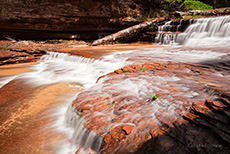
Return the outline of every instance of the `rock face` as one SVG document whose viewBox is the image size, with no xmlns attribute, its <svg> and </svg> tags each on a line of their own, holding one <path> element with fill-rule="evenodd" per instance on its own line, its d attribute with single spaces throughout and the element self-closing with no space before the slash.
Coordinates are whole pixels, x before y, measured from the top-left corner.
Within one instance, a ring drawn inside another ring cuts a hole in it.
<svg viewBox="0 0 230 154">
<path fill-rule="evenodd" d="M 19 0 L 16 1 L 10 0 L 1 1 L 0 8 L 0 33 L 1 37 L 5 36 L 9 36 L 17 38 L 31 38 L 35 39 L 44 38 L 88 38 L 87 34 L 91 33 L 90 39 L 98 38 L 99 31 L 102 35 L 107 32 L 116 31 L 127 27 L 132 25 L 137 22 L 131 17 L 141 17 L 144 12 L 145 12 L 141 6 L 141 4 L 131 0 L 114 0 L 104 0 L 100 1 L 96 0 L 53 0 Z M 129 18 L 125 17 L 129 16 Z"/>
<path fill-rule="evenodd" d="M 37 48 L 31 46 L 33 45 L 31 42 L 23 41 L 16 42 L 12 41 L 0 41 L 0 65 L 16 63 L 30 62 L 34 62 L 38 60 L 39 60 L 40 57 L 45 54 L 45 52 L 44 50 L 40 50 Z"/>
<path fill-rule="evenodd" d="M 86 121 L 84 125 L 88 130 L 92 130 L 99 136 L 104 137 L 104 146 L 100 153 L 197 153 L 226 153 L 230 152 L 229 146 L 230 140 L 230 130 L 229 126 L 230 120 L 230 108 L 229 78 L 222 78 L 229 73 L 228 62 L 212 65 L 208 63 L 200 64 L 196 64 L 173 62 L 149 62 L 145 61 L 142 65 L 130 65 L 115 71 L 99 79 L 97 85 L 84 92 L 80 93 L 72 105 L 75 109 Z M 222 71 L 222 75 L 219 75 L 218 71 Z"/>
</svg>

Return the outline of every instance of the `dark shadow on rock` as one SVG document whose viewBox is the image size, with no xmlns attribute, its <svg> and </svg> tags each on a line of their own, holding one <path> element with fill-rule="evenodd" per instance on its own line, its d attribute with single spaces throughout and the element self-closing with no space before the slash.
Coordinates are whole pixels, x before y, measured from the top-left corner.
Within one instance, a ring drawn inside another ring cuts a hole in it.
<svg viewBox="0 0 230 154">
<path fill-rule="evenodd" d="M 162 123 L 162 127 L 166 128 L 167 131 L 163 135 L 155 137 L 150 140 L 143 145 L 138 151 L 134 152 L 136 154 L 158 154 L 162 153 L 175 154 L 184 154 L 191 153 L 198 154 L 196 153 L 207 154 L 225 154 L 230 153 L 230 108 L 230 97 L 224 94 L 220 94 L 214 93 L 215 97 L 216 97 L 215 101 L 206 100 L 205 106 L 212 110 L 209 114 L 204 114 L 200 112 L 195 108 L 192 107 L 189 114 L 193 114 L 197 116 L 197 118 L 193 119 L 186 116 L 186 115 L 182 117 L 187 121 L 187 123 L 180 125 L 173 124 L 175 126 L 170 128 L 167 124 Z"/>
<path fill-rule="evenodd" d="M 213 60 L 205 61 L 201 63 L 203 66 L 208 66 L 206 67 L 212 68 L 218 71 L 227 71 L 229 74 L 230 70 L 230 57 L 228 56 L 226 56 L 220 59 L 217 59 Z"/>
</svg>

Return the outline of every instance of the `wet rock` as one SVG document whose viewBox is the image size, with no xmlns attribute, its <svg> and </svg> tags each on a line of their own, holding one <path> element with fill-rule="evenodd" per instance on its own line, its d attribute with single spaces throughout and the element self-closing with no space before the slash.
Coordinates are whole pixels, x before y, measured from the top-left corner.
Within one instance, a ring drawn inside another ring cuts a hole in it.
<svg viewBox="0 0 230 154">
<path fill-rule="evenodd" d="M 79 111 L 84 111 L 88 108 L 90 112 L 87 112 L 81 116 L 86 119 L 85 128 L 92 130 L 99 136 L 104 137 L 104 145 L 101 150 L 101 153 L 169 153 L 167 152 L 175 153 L 179 152 L 194 153 L 207 151 L 208 153 L 213 152 L 229 152 L 228 145 L 230 141 L 229 130 L 229 109 L 230 97 L 220 88 L 228 89 L 225 83 L 216 89 L 213 83 L 226 82 L 225 78 L 217 77 L 218 71 L 211 68 L 207 69 L 200 64 L 181 63 L 171 62 L 147 62 L 142 65 L 130 65 L 115 71 L 101 78 L 101 82 L 85 92 L 80 93 L 72 105 Z M 140 68 L 147 68 L 141 72 Z M 124 71 L 125 68 L 131 71 Z M 157 95 L 157 99 L 152 98 Z"/>
<path fill-rule="evenodd" d="M 128 126 L 124 126 L 122 129 L 125 131 L 127 135 L 131 134 L 133 130 L 133 126 L 126 125 Z"/>
</svg>

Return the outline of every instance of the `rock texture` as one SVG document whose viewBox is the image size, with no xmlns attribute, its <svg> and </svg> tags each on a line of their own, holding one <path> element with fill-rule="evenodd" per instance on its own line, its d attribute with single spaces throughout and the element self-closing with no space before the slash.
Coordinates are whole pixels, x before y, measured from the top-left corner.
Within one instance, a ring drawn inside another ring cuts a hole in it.
<svg viewBox="0 0 230 154">
<path fill-rule="evenodd" d="M 50 38 L 75 38 L 94 39 L 98 38 L 99 32 L 101 32 L 100 35 L 106 35 L 102 33 L 105 33 L 115 31 L 125 28 L 132 25 L 137 22 L 131 17 L 142 17 L 142 14 L 145 13 L 141 4 L 131 0 L 114 0 L 104 0 L 100 1 L 86 0 L 26 0 L 19 0 L 15 1 L 11 0 L 3 0 L 0 4 L 0 37 L 9 36 L 15 38 L 37 39 L 41 38 L 45 39 Z M 91 36 L 88 36 L 90 32 Z"/>
<path fill-rule="evenodd" d="M 230 95 L 228 86 L 230 82 L 229 78 L 222 78 L 229 75 L 229 62 L 221 63 L 214 65 L 210 63 L 196 64 L 172 62 L 149 62 L 146 60 L 142 65 L 130 65 L 115 71 L 99 79 L 98 84 L 90 89 L 79 94 L 75 101 L 72 104 L 78 114 L 84 118 L 86 122 L 84 125 L 87 129 L 96 132 L 97 135 L 104 138 L 104 145 L 100 153 L 198 153 L 229 153 L 230 135 Z"/>
<path fill-rule="evenodd" d="M 31 46 L 33 45 L 31 42 L 25 41 L 16 42 L 12 41 L 0 41 L 0 65 L 16 63 L 30 62 L 34 62 L 38 60 L 39 60 L 40 57 L 46 53 L 44 50 L 39 50 L 38 48 Z"/>
</svg>

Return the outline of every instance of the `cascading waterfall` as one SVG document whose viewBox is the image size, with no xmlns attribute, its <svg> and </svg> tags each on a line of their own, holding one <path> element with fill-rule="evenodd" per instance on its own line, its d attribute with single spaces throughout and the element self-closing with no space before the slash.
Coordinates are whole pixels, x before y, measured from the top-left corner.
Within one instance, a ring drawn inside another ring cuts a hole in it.
<svg viewBox="0 0 230 154">
<path fill-rule="evenodd" d="M 28 82 L 39 85 L 46 85 L 60 82 L 77 83 L 81 85 L 80 87 L 85 90 L 94 85 L 95 87 L 102 86 L 100 82 L 96 85 L 95 84 L 99 76 L 105 75 L 113 71 L 131 63 L 128 59 L 135 59 L 135 62 L 141 64 L 147 60 L 156 62 L 161 61 L 192 62 L 197 62 L 205 60 L 221 59 L 221 56 L 226 56 L 226 53 L 214 52 L 210 50 L 184 50 L 179 48 L 177 49 L 143 49 L 133 52 L 131 51 L 119 53 L 113 53 L 98 60 L 94 59 L 73 56 L 63 53 L 48 52 L 45 56 L 42 57 L 38 64 L 32 67 L 33 72 L 26 73 L 6 78 L 0 82 L 0 87 L 15 79 L 26 79 Z M 156 41 L 165 44 L 173 44 L 177 43 L 186 45 L 189 46 L 197 45 L 195 46 L 212 45 L 230 45 L 230 16 L 221 17 L 189 20 L 189 26 L 184 33 L 176 34 L 183 29 L 183 25 L 182 21 L 177 25 L 171 21 L 160 27 L 159 28 L 159 33 L 156 38 Z M 72 106 L 72 102 L 77 96 L 76 94 L 66 102 L 71 106 L 65 106 L 62 110 L 61 120 L 58 120 L 58 124 L 53 127 L 63 127 L 60 129 L 68 134 L 71 139 L 71 143 L 62 142 L 58 153 L 62 154 L 71 153 L 75 153 L 78 148 L 82 148 L 81 153 L 90 153 L 89 149 L 97 153 L 99 152 L 103 142 L 103 138 L 98 136 L 92 131 L 87 130 L 84 126 L 85 121 Z M 135 95 L 139 95 L 148 83 L 138 77 L 131 83 L 132 79 L 128 79 L 123 83 L 117 83 L 117 89 L 128 91 L 129 93 L 130 87 L 138 87 L 136 88 L 132 88 L 132 92 L 136 92 Z M 177 80 L 177 78 L 175 77 L 167 80 Z M 122 89 L 122 85 L 126 85 L 126 89 Z M 191 97 L 198 94 L 194 93 L 191 93 Z M 65 122 L 66 126 L 62 126 Z"/>
<path fill-rule="evenodd" d="M 170 21 L 167 22 L 163 25 L 158 27 L 158 33 L 155 38 L 155 42 L 157 43 L 164 44 L 172 44 L 176 42 L 174 41 L 176 36 L 177 36 L 176 34 L 172 33 L 173 29 L 172 24 L 171 26 L 172 22 Z"/>
<path fill-rule="evenodd" d="M 225 46 L 230 46 L 230 16 L 221 16 L 223 17 L 209 18 L 194 19 L 194 24 L 190 25 L 185 31 L 185 32 L 178 35 L 176 41 L 177 42 L 186 46 L 193 46 L 206 47 Z"/>
<path fill-rule="evenodd" d="M 175 29 L 173 29 L 173 25 L 171 21 L 162 26 L 159 26 L 159 30 L 158 33 L 159 33 L 156 37 L 156 43 L 167 44 L 171 45 L 176 44 L 187 46 L 198 47 L 208 47 L 225 46 L 229 46 L 230 44 L 230 16 L 221 16 L 223 17 L 218 17 L 193 19 L 189 20 L 188 25 L 189 25 L 183 33 L 178 33 L 178 31 L 182 25 L 183 25 L 181 20 L 175 31 Z M 176 31 L 177 33 L 174 32 Z"/>
<path fill-rule="evenodd" d="M 99 77 L 107 74 L 126 65 L 131 63 L 127 61 L 128 57 L 121 57 L 119 52 L 115 53 L 105 56 L 98 60 L 94 59 L 86 58 L 75 56 L 71 56 L 65 53 L 47 52 L 48 53 L 41 58 L 38 64 L 31 67 L 32 72 L 22 74 L 6 78 L 2 82 L 2 86 L 15 79 L 26 79 L 27 82 L 37 86 L 58 83 L 63 82 L 70 83 L 69 86 L 77 86 L 73 83 L 81 84 L 76 88 L 86 89 L 94 85 Z M 67 109 L 67 106 L 63 107 L 66 113 L 65 114 L 61 108 L 60 111 L 60 119 L 54 127 L 59 129 L 71 138 L 71 143 L 63 143 L 58 153 L 62 154 L 65 153 L 75 153 L 77 148 L 82 148 L 81 153 L 86 153 L 85 149 L 86 150 L 92 149 L 94 151 L 99 152 L 103 138 L 99 137 L 95 133 L 84 128 L 84 121 L 75 111 L 72 107 L 72 101 L 78 96 L 74 95 L 73 97 L 68 100 L 66 104 L 71 106 Z M 66 128 L 63 128 L 63 124 L 67 124 Z M 131 52 L 130 50 L 125 53 Z"/>
<path fill-rule="evenodd" d="M 48 53 L 41 58 L 37 65 L 32 66 L 31 69 L 34 71 L 27 73 L 25 73 L 9 77 L 3 78 L 0 83 L 0 88 L 2 87 L 11 81 L 17 79 L 25 79 L 28 83 L 39 86 L 46 85 L 63 82 L 70 83 L 69 86 L 77 86 L 72 83 L 78 83 L 77 88 L 86 89 L 94 85 L 99 77 L 107 74 L 130 63 L 126 61 L 128 57 L 119 57 L 119 52 L 105 56 L 98 60 L 94 59 L 86 58 L 75 56 L 71 56 L 65 53 L 47 52 Z M 62 154 L 65 153 L 75 153 L 77 147 L 83 148 L 81 152 L 85 153 L 84 149 L 87 149 L 88 150 L 92 148 L 92 150 L 98 152 L 102 143 L 102 138 L 97 136 L 95 133 L 84 128 L 84 119 L 80 118 L 72 107 L 72 101 L 76 98 L 76 94 L 67 101 L 66 105 L 70 105 L 69 109 L 65 106 L 59 111 L 58 115 L 60 118 L 57 123 L 52 127 L 60 129 L 63 132 L 67 134 L 72 140 L 71 144 L 67 144 L 63 143 L 58 153 Z M 62 126 L 67 123 L 67 126 Z"/>
<path fill-rule="evenodd" d="M 119 53 L 114 54 L 106 56 L 99 60 L 75 56 L 71 56 L 65 53 L 47 52 L 48 53 L 41 58 L 38 64 L 31 67 L 32 72 L 22 74 L 9 77 L 3 78 L 0 83 L 0 88 L 12 80 L 17 79 L 26 79 L 28 83 L 39 85 L 45 85 L 62 82 L 75 83 L 81 84 L 85 88 L 87 88 L 94 84 L 97 80 L 97 78 L 110 72 L 127 64 L 126 59 L 128 58 L 122 58 L 122 56 L 119 60 L 113 57 L 119 56 Z"/>
<path fill-rule="evenodd" d="M 158 32 L 155 38 L 155 41 L 156 43 L 165 44 L 173 45 L 176 44 L 176 40 L 178 33 L 180 33 L 184 28 L 185 23 L 180 20 L 179 22 L 171 21 L 166 22 L 164 25 L 158 26 Z"/>
</svg>

